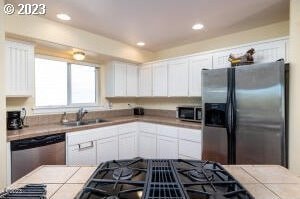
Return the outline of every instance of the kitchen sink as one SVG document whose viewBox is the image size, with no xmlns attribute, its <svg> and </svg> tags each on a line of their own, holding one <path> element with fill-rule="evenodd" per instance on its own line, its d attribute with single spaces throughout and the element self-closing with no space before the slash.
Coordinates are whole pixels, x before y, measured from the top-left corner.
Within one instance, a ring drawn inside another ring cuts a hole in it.
<svg viewBox="0 0 300 199">
<path fill-rule="evenodd" d="M 71 121 L 63 124 L 66 126 L 82 126 L 86 125 L 99 123 L 108 122 L 107 120 L 101 119 L 92 119 L 94 120 L 89 120 L 75 121 Z"/>
</svg>

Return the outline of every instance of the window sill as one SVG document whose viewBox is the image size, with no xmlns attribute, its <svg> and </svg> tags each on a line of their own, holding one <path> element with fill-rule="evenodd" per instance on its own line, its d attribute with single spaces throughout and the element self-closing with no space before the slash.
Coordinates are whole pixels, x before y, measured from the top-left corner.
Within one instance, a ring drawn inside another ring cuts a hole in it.
<svg viewBox="0 0 300 199">
<path fill-rule="evenodd" d="M 82 105 L 84 106 L 77 106 L 59 107 L 37 107 L 32 109 L 33 115 L 53 114 L 61 114 L 65 112 L 69 113 L 73 113 L 77 112 L 79 108 L 83 107 L 85 109 L 89 111 L 97 111 L 106 110 L 110 110 L 109 108 L 102 106 L 96 106 L 98 105 L 90 106 L 86 106 Z"/>
</svg>

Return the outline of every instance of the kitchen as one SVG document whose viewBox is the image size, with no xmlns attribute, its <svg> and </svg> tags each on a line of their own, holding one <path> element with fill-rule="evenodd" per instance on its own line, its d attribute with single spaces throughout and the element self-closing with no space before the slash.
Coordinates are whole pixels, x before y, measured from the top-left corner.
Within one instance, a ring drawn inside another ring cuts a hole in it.
<svg viewBox="0 0 300 199">
<path fill-rule="evenodd" d="M 299 17 L 300 5 L 298 0 L 286 1 L 282 0 L 272 1 L 231 2 L 179 1 L 174 2 L 169 0 L 159 2 L 135 1 L 126 2 L 96 1 L 83 2 L 79 1 L 18 1 L 8 0 L 1 3 L 5 13 L 1 13 L 1 46 L 2 64 L 0 76 L 1 138 L 1 164 L 0 181 L 1 188 L 16 189 L 24 186 L 50 198 L 161 198 L 300 198 L 300 171 L 298 121 L 299 111 L 299 66 Z M 252 48 L 256 51 L 253 56 L 254 65 L 244 67 L 240 57 Z M 221 183 L 235 183 L 224 191 L 226 186 L 201 186 L 203 178 L 210 183 Z M 29 10 L 21 7 L 31 6 L 37 3 L 40 16 L 31 15 Z M 262 133 L 255 137 L 247 135 L 255 130 Z M 218 10 L 219 15 L 223 15 L 224 22 L 211 10 Z M 9 14 L 8 5 L 17 9 Z M 116 184 L 111 191 L 106 184 Z M 239 7 L 238 11 L 232 9 L 232 5 Z M 252 90 L 261 91 L 255 96 Z M 153 9 L 158 13 L 153 18 Z M 231 133 L 237 137 L 231 139 Z M 222 163 L 217 164 L 205 160 Z"/>
</svg>

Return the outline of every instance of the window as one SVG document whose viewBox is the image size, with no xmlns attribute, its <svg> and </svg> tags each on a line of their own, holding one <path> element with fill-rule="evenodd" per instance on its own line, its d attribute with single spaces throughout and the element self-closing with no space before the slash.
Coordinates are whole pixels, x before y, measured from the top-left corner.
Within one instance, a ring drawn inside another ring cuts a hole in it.
<svg viewBox="0 0 300 199">
<path fill-rule="evenodd" d="M 53 106 L 51 107 L 64 106 L 89 105 L 96 104 L 97 100 L 97 91 L 96 87 L 97 83 L 97 68 L 92 66 L 76 64 L 72 64 L 67 62 L 50 60 L 49 59 L 35 58 L 35 99 L 37 107 L 46 107 Z"/>
</svg>

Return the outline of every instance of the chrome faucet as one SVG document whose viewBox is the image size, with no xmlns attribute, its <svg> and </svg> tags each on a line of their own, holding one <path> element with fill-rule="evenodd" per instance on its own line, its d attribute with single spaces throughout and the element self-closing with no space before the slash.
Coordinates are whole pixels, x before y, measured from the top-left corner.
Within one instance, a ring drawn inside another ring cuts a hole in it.
<svg viewBox="0 0 300 199">
<path fill-rule="evenodd" d="M 85 111 L 82 107 L 78 110 L 77 115 L 77 121 L 80 121 L 81 122 L 83 118 L 88 112 L 86 109 Z"/>
</svg>

